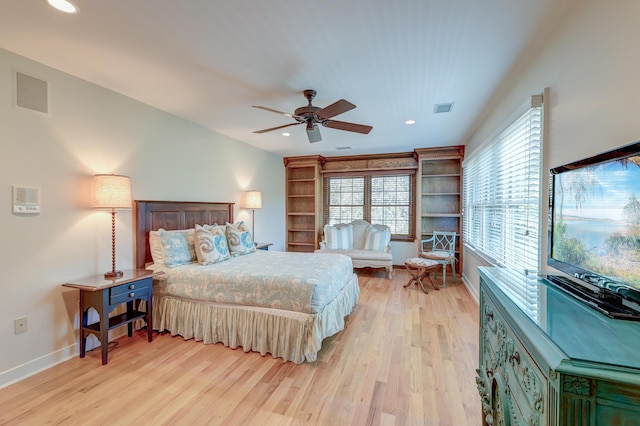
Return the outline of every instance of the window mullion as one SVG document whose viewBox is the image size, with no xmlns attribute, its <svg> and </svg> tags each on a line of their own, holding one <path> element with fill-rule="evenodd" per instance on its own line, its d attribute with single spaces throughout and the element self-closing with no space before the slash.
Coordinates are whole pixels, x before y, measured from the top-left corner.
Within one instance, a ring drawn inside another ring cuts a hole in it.
<svg viewBox="0 0 640 426">
<path fill-rule="evenodd" d="M 369 175 L 365 176 L 364 183 L 364 220 L 365 220 L 371 223 L 371 178 L 373 178 Z"/>
</svg>

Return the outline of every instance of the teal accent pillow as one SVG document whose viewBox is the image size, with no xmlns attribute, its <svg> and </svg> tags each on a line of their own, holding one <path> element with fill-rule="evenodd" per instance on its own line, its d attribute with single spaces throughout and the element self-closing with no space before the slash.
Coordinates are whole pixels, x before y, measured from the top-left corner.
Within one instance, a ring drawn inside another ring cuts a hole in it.
<svg viewBox="0 0 640 426">
<path fill-rule="evenodd" d="M 198 263 L 205 265 L 217 263 L 229 259 L 230 255 L 228 244 L 223 228 L 215 225 L 212 226 L 208 225 L 201 226 L 196 223 L 194 232 L 195 236 L 195 246 L 197 259 Z"/>
<path fill-rule="evenodd" d="M 244 222 L 239 222 L 235 224 L 226 223 L 226 236 L 230 252 L 233 257 L 255 252 L 255 245 L 252 236 Z"/>
<path fill-rule="evenodd" d="M 164 264 L 170 268 L 190 263 L 196 260 L 195 248 L 193 231 L 188 232 L 174 231 L 167 231 L 163 229 L 158 229 L 159 232 L 163 250 L 164 258 Z"/>
</svg>

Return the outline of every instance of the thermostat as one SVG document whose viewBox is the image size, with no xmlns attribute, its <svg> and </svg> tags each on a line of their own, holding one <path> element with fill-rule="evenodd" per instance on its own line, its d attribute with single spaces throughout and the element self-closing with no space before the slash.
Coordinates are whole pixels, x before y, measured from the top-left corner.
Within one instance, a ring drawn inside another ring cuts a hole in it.
<svg viewBox="0 0 640 426">
<path fill-rule="evenodd" d="M 36 187 L 12 186 L 13 213 L 22 214 L 40 214 L 40 188 Z"/>
</svg>

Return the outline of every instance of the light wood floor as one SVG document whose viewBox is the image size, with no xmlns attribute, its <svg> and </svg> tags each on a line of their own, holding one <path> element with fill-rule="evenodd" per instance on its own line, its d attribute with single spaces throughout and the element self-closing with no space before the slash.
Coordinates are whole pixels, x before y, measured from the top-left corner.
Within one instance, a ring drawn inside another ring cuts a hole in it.
<svg viewBox="0 0 640 426">
<path fill-rule="evenodd" d="M 478 307 L 459 280 L 438 292 L 429 287 L 429 294 L 424 294 L 414 285 L 406 289 L 402 287 L 409 279 L 406 271 L 396 268 L 391 282 L 381 272 L 359 271 L 359 280 L 362 291 L 359 303 L 348 319 L 345 330 L 325 340 L 317 362 L 298 365 L 218 345 L 209 345 L 164 334 L 155 336 L 153 343 L 147 343 L 145 332 L 136 332 L 132 338 L 123 337 L 109 354 L 109 364 L 101 367 L 99 350 L 90 351 L 84 359 L 74 358 L 0 391 L 0 424 L 21 425 L 165 424 L 294 425 L 481 425 L 481 408 L 475 382 L 478 353 Z"/>
</svg>

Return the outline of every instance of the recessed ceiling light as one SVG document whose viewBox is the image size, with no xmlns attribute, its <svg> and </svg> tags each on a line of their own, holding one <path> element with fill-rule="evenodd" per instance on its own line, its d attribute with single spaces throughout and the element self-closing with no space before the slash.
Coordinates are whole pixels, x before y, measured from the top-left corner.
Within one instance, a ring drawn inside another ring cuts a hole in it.
<svg viewBox="0 0 640 426">
<path fill-rule="evenodd" d="M 290 133 L 286 132 L 283 132 L 282 135 L 283 136 L 287 137 L 290 136 Z"/>
<path fill-rule="evenodd" d="M 66 0 L 45 0 L 49 5 L 62 12 L 69 14 L 75 14 L 79 12 L 79 8 L 72 3 Z"/>
<path fill-rule="evenodd" d="M 405 124 L 410 125 L 411 125 L 415 124 L 415 120 L 407 120 L 406 119 Z"/>
</svg>

